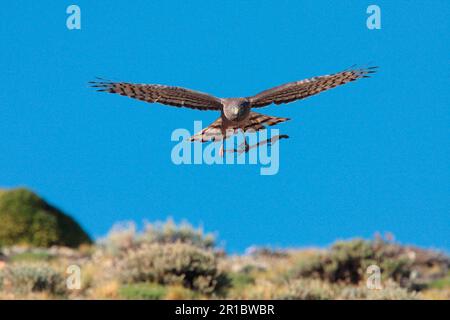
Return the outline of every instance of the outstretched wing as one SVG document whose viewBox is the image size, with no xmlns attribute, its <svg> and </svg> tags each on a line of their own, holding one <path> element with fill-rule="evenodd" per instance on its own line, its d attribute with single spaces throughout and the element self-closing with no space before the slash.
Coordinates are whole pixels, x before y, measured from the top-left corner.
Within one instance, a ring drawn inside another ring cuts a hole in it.
<svg viewBox="0 0 450 320">
<path fill-rule="evenodd" d="M 367 78 L 370 74 L 375 72 L 377 67 L 368 67 L 370 68 L 348 70 L 330 75 L 326 75 L 289 83 L 263 91 L 254 96 L 248 98 L 251 104 L 251 107 L 263 107 L 273 103 L 277 104 L 288 103 L 297 100 L 306 98 L 317 94 L 321 92 L 352 81 L 362 78 Z"/>
<path fill-rule="evenodd" d="M 121 82 L 101 81 L 93 81 L 88 83 L 90 83 L 92 87 L 98 88 L 97 91 L 101 91 L 118 94 L 151 103 L 156 103 L 156 102 L 167 105 L 179 107 L 185 107 L 202 110 L 221 110 L 222 106 L 220 99 L 205 93 L 200 92 L 179 87 L 151 84 L 137 84 Z"/>
</svg>

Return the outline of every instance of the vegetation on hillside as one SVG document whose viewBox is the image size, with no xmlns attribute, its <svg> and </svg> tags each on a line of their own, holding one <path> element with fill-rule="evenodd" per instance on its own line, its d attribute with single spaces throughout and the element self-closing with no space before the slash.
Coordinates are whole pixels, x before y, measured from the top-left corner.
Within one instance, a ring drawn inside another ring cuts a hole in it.
<svg viewBox="0 0 450 320">
<path fill-rule="evenodd" d="M 187 223 L 176 224 L 171 219 L 165 222 L 147 223 L 140 232 L 133 223 L 116 225 L 105 238 L 92 243 L 87 235 L 76 222 L 25 188 L 0 192 L 0 299 L 211 299 L 299 299 L 303 300 L 320 299 L 450 299 L 450 258 L 441 252 L 400 245 L 390 236 L 383 238 L 379 236 L 372 240 L 356 239 L 340 241 L 325 249 L 300 249 L 278 250 L 254 247 L 241 255 L 227 255 L 223 249 L 217 246 L 215 237 Z M 380 277 L 376 287 L 370 285 L 374 270 L 378 270 Z"/>
<path fill-rule="evenodd" d="M 0 190 L 0 219 L 1 223 L 0 232 L 0 246 L 8 246 L 20 244 L 41 247 L 48 247 L 53 245 L 57 245 L 71 247 L 77 247 L 82 244 L 87 244 L 91 243 L 91 239 L 82 229 L 76 221 L 56 208 L 46 202 L 34 193 L 24 188 L 9 190 Z"/>
<path fill-rule="evenodd" d="M 337 242 L 328 249 L 274 250 L 267 248 L 253 248 L 243 255 L 226 255 L 222 249 L 217 247 L 212 236 L 185 223 L 178 225 L 170 220 L 165 223 L 148 224 L 144 231 L 138 233 L 133 223 L 113 228 L 106 238 L 99 240 L 96 244 L 73 249 L 63 247 L 39 248 L 16 246 L 2 248 L 0 255 L 0 299 L 34 298 L 119 299 L 314 299 L 450 299 L 449 258 L 441 252 L 405 246 L 378 237 L 373 240 L 356 239 Z M 367 288 L 367 267 L 371 265 L 378 265 L 381 271 L 381 287 L 377 289 Z M 65 286 L 68 277 L 67 268 L 74 265 L 80 267 L 80 287 L 76 289 Z"/>
</svg>

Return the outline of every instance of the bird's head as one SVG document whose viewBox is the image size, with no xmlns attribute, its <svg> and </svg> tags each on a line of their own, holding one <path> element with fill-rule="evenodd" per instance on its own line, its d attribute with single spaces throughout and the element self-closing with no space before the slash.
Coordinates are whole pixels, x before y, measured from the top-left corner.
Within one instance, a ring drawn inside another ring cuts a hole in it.
<svg viewBox="0 0 450 320">
<path fill-rule="evenodd" d="M 238 105 L 234 108 L 233 109 L 235 115 L 235 119 L 238 121 L 243 120 L 247 115 L 249 111 L 249 107 L 250 105 L 249 101 L 245 100 L 244 101 L 240 101 Z"/>
<path fill-rule="evenodd" d="M 248 100 L 240 98 L 229 98 L 224 104 L 224 113 L 227 119 L 234 121 L 239 121 L 243 119 L 248 115 L 249 111 L 250 104 Z"/>
</svg>

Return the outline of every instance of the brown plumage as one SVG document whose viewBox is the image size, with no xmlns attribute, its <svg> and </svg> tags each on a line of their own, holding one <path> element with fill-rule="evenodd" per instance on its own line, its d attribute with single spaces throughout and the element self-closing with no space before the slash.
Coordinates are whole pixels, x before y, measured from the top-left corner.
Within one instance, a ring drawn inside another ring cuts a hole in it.
<svg viewBox="0 0 450 320">
<path fill-rule="evenodd" d="M 242 123 L 230 124 L 226 129 L 233 133 L 240 129 L 244 132 L 255 132 L 266 128 L 266 126 L 272 126 L 276 124 L 290 120 L 289 118 L 282 118 L 270 116 L 265 115 L 254 112 L 250 112 L 249 117 Z M 218 119 L 198 133 L 191 137 L 189 141 L 201 141 L 199 142 L 218 141 L 223 140 L 222 129 L 222 117 L 219 117 Z"/>
<path fill-rule="evenodd" d="M 91 86 L 99 88 L 98 91 L 103 91 L 118 94 L 151 103 L 160 102 L 158 103 L 180 107 L 185 107 L 202 110 L 220 110 L 222 106 L 220 99 L 219 99 L 207 94 L 179 87 L 156 85 L 136 84 L 121 82 L 107 82 L 89 82 L 93 85 Z"/>
<path fill-rule="evenodd" d="M 248 98 L 253 108 L 263 107 L 273 103 L 279 105 L 277 104 L 287 103 L 309 97 L 317 94 L 321 92 L 352 81 L 362 78 L 368 78 L 370 74 L 375 72 L 376 67 L 371 67 L 366 69 L 358 69 L 345 71 L 330 75 L 320 76 L 294 82 L 292 82 L 266 90 L 254 96 Z"/>
<path fill-rule="evenodd" d="M 251 108 L 258 108 L 267 106 L 273 103 L 277 105 L 307 98 L 321 92 L 361 78 L 367 78 L 370 74 L 375 72 L 377 67 L 368 67 L 370 68 L 352 69 L 329 75 L 320 76 L 289 83 L 263 91 L 251 97 L 239 98 L 218 98 L 208 94 L 180 87 L 151 84 L 136 84 L 123 82 L 101 81 L 90 82 L 91 85 L 101 91 L 118 94 L 151 103 L 159 103 L 172 106 L 189 108 L 201 110 L 213 110 L 220 111 L 221 115 L 217 120 L 197 134 L 191 137 L 190 141 L 216 141 L 226 139 L 230 132 L 234 133 L 240 130 L 244 132 L 261 130 L 269 126 L 290 120 L 286 118 L 281 118 L 264 115 L 255 112 L 251 112 Z"/>
</svg>

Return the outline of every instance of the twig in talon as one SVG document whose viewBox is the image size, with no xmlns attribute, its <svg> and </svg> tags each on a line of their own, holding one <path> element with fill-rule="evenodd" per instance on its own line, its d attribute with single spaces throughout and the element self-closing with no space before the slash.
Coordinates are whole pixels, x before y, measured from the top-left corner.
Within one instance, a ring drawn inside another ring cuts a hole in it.
<svg viewBox="0 0 450 320">
<path fill-rule="evenodd" d="M 238 153 L 239 155 L 243 153 L 248 153 L 249 151 L 250 150 L 262 145 L 267 144 L 270 146 L 280 140 L 289 138 L 289 136 L 287 135 L 278 135 L 257 143 L 253 145 L 249 145 L 247 144 L 246 143 L 244 148 L 240 148 L 244 143 L 239 144 L 239 149 L 233 148 L 235 149 L 230 149 L 224 150 L 224 152 L 233 153 Z"/>
<path fill-rule="evenodd" d="M 236 149 L 228 149 L 223 151 L 225 153 L 239 153 L 240 150 Z"/>
<path fill-rule="evenodd" d="M 268 144 L 268 146 L 273 146 L 271 145 L 275 143 L 278 141 L 285 138 L 289 138 L 289 136 L 287 135 L 279 135 L 272 137 L 268 139 L 257 143 L 249 147 L 247 151 L 256 147 L 266 144 Z"/>
</svg>

